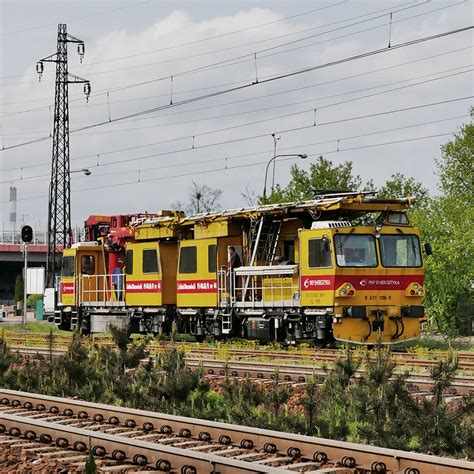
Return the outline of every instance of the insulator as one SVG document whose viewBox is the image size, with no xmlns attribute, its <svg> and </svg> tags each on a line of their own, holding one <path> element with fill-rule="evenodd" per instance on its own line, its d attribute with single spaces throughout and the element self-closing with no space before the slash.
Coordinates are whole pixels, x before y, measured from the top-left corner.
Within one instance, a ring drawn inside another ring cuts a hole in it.
<svg viewBox="0 0 474 474">
<path fill-rule="evenodd" d="M 77 49 L 80 59 L 81 64 L 85 53 L 85 44 L 83 43 L 79 43 Z"/>
<path fill-rule="evenodd" d="M 39 81 L 41 81 L 42 74 L 44 70 L 44 66 L 43 62 L 39 61 L 36 65 L 36 70 L 39 75 Z"/>
<path fill-rule="evenodd" d="M 84 85 L 84 93 L 86 97 L 86 101 L 88 102 L 90 94 L 91 94 L 91 87 L 89 82 L 86 82 Z"/>
</svg>

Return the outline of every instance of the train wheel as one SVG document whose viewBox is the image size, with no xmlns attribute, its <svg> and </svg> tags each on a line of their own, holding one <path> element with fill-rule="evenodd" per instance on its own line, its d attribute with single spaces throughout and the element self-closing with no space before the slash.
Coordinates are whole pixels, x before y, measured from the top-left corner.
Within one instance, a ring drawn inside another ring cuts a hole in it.
<svg viewBox="0 0 474 474">
<path fill-rule="evenodd" d="M 86 313 L 83 313 L 80 319 L 80 334 L 83 336 L 89 336 L 91 332 L 91 321 L 90 314 Z"/>
<path fill-rule="evenodd" d="M 71 331 L 71 316 L 70 314 L 62 313 L 61 316 L 61 321 L 59 325 L 58 324 L 59 329 L 67 331 Z"/>
<path fill-rule="evenodd" d="M 329 341 L 326 339 L 321 339 L 323 340 L 317 339 L 316 339 L 312 341 L 315 348 L 321 349 L 326 347 L 330 341 Z"/>
</svg>

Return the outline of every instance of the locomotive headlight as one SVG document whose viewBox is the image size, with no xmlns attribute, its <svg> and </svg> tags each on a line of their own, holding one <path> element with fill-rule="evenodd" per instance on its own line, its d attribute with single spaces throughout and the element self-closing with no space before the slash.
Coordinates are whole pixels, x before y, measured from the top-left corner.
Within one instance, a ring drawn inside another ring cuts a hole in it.
<svg viewBox="0 0 474 474">
<path fill-rule="evenodd" d="M 351 297 L 355 295 L 355 291 L 351 283 L 347 282 L 341 285 L 336 291 L 336 296 L 343 297 Z"/>
<path fill-rule="evenodd" d="M 419 286 L 416 282 L 413 286 L 414 289 L 417 290 L 419 289 Z"/>
<path fill-rule="evenodd" d="M 423 294 L 423 288 L 419 287 L 421 288 L 419 288 L 417 294 L 418 292 L 418 295 L 422 296 Z"/>
</svg>

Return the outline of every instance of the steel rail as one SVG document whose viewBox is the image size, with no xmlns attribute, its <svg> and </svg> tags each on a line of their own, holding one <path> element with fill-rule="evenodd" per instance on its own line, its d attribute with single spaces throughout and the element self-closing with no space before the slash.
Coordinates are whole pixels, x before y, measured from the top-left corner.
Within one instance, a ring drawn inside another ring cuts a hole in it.
<svg viewBox="0 0 474 474">
<path fill-rule="evenodd" d="M 273 360 L 287 360 L 291 362 L 295 362 L 300 361 L 308 363 L 313 362 L 328 362 L 332 363 L 345 356 L 340 351 L 334 350 L 333 353 L 312 353 L 305 355 L 292 352 L 256 350 L 226 349 L 226 355 L 230 358 L 234 358 L 239 359 L 257 357 L 261 359 L 267 358 Z M 417 359 L 411 355 L 391 352 L 391 359 L 398 365 L 405 365 L 425 368 L 429 368 L 435 366 L 439 363 L 440 359 Z M 220 354 L 218 349 L 193 348 L 186 353 L 196 356 L 203 355 L 211 356 Z M 474 363 L 470 360 L 459 360 L 458 365 L 459 370 L 474 371 Z M 354 353 L 352 357 L 364 359 L 365 355 Z"/>
<path fill-rule="evenodd" d="M 225 350 L 232 354 L 239 355 L 251 354 L 266 355 L 270 357 L 293 357 L 297 358 L 301 357 L 308 358 L 315 356 L 319 357 L 326 356 L 329 358 L 340 355 L 339 349 L 327 349 L 305 348 L 306 355 L 301 354 L 298 349 L 294 350 L 268 350 L 264 347 L 260 349 L 228 347 L 224 346 Z M 39 333 L 5 332 L 2 337 L 8 342 L 14 342 L 20 344 L 31 341 L 36 342 L 40 342 L 47 345 L 50 340 L 50 334 Z M 147 347 L 153 351 L 170 345 L 187 346 L 191 346 L 191 351 L 216 353 L 220 350 L 218 348 L 206 347 L 203 343 L 187 342 L 178 341 L 171 344 L 168 340 L 163 342 L 153 342 Z M 426 353 L 420 355 L 433 357 L 435 359 L 418 359 L 417 354 L 410 352 L 401 352 L 394 350 L 392 352 L 393 357 L 402 359 L 406 358 L 410 360 L 419 360 L 431 362 L 439 357 L 446 357 L 450 351 L 436 350 L 427 350 Z M 100 345 L 107 345 L 114 346 L 111 336 L 97 335 L 93 335 L 90 342 Z M 72 335 L 53 333 L 52 340 L 54 344 L 67 344 L 72 340 Z M 462 351 L 454 351 L 460 361 L 474 362 L 474 352 Z"/>
<path fill-rule="evenodd" d="M 275 351 L 236 349 L 225 349 L 225 353 L 228 358 L 234 358 L 238 360 L 249 358 L 257 357 L 261 359 L 266 358 L 276 361 L 303 362 L 307 365 L 312 362 L 331 363 L 335 362 L 344 355 L 334 349 L 333 353 L 327 353 L 319 354 L 318 352 L 307 355 L 282 351 Z M 412 356 L 404 356 L 398 353 L 392 353 L 392 359 L 398 365 L 404 365 L 425 368 L 429 368 L 434 366 L 440 362 L 436 359 L 417 359 Z M 35 349 L 38 354 L 45 355 L 51 348 L 44 346 L 24 346 L 19 345 L 10 347 L 10 351 L 17 351 L 23 354 L 35 354 Z M 211 357 L 214 355 L 219 356 L 219 350 L 212 348 L 192 348 L 185 353 L 193 357 L 206 356 Z M 474 373 L 474 363 L 469 360 L 459 360 L 458 370 L 462 370 Z M 58 345 L 63 346 L 65 344 L 53 344 L 51 350 L 55 355 L 65 351 L 67 347 L 57 347 Z M 160 346 L 149 345 L 148 348 L 151 352 L 162 350 L 170 345 Z M 354 354 L 356 358 L 362 356 Z"/>
<path fill-rule="evenodd" d="M 3 389 L 0 393 L 0 403 L 25 411 L 22 415 L 9 415 L 0 412 L 0 423 L 18 423 L 22 421 L 27 424 L 34 420 L 25 418 L 26 414 L 35 413 L 35 409 L 40 412 L 59 413 L 85 420 L 97 418 L 125 426 L 143 426 L 146 431 L 155 430 L 159 433 L 177 434 L 186 438 L 194 437 L 200 439 L 224 441 L 229 446 L 258 449 L 266 453 L 279 455 L 279 461 L 298 461 L 283 467 L 279 466 L 278 471 L 264 471 L 265 465 L 258 462 L 260 471 L 245 471 L 249 472 L 280 472 L 284 469 L 288 472 L 313 466 L 313 472 L 317 472 L 314 467 L 330 464 L 351 469 L 365 469 L 371 472 L 389 472 L 409 474 L 455 474 L 473 472 L 474 463 L 465 461 L 338 441 L 197 419 L 133 409 Z M 127 456 L 136 456 L 136 441 L 115 435 L 110 441 L 120 443 L 125 439 L 129 450 Z M 163 450 L 157 454 L 155 443 L 146 443 L 145 449 L 155 450 L 148 459 L 156 460 L 156 456 L 163 456 Z M 224 467 L 217 469 L 212 472 L 239 472 L 223 470 L 226 465 L 219 455 L 209 455 L 213 459 L 217 457 Z M 109 439 L 99 437 L 105 435 L 94 432 L 94 442 L 105 442 Z M 79 436 L 90 436 L 91 431 L 81 428 L 79 432 L 72 431 Z M 74 428 L 59 425 L 62 434 L 68 432 Z M 52 431 L 60 429 L 54 424 Z M 40 422 L 46 424 L 51 423 L 44 420 Z M 211 466 L 208 461 L 206 470 Z M 140 440 L 139 447 L 144 443 Z M 201 452 L 197 457 L 202 458 Z"/>
<path fill-rule="evenodd" d="M 246 378 L 269 379 L 274 380 L 277 374 L 284 381 L 289 382 L 293 381 L 304 383 L 316 376 L 322 378 L 327 376 L 328 372 L 320 367 L 303 365 L 292 365 L 273 363 L 241 361 L 227 361 L 212 359 L 192 358 L 186 357 L 186 365 L 192 370 L 203 370 L 204 375 L 215 375 Z M 452 385 L 449 390 L 451 395 L 474 395 L 474 377 L 462 377 L 455 377 Z M 434 384 L 428 375 L 418 374 L 412 374 L 405 379 L 411 384 L 416 392 L 421 388 L 428 392 Z M 362 369 L 355 372 L 355 379 L 359 378 L 365 373 Z"/>
<path fill-rule="evenodd" d="M 73 449 L 80 452 L 84 452 L 90 444 L 92 451 L 101 458 L 107 454 L 114 459 L 124 461 L 130 461 L 139 466 L 151 465 L 157 468 L 166 466 L 165 470 L 174 471 L 178 470 L 184 474 L 194 474 L 203 472 L 236 473 L 275 473 L 289 472 L 284 470 L 250 462 L 240 461 L 229 457 L 213 455 L 134 439 L 121 436 L 107 434 L 96 431 L 62 425 L 57 423 L 25 418 L 21 416 L 2 414 L 0 418 L 0 432 L 7 433 L 12 436 L 23 437 L 31 441 L 42 439 L 46 444 L 54 443 L 57 447 Z"/>
</svg>

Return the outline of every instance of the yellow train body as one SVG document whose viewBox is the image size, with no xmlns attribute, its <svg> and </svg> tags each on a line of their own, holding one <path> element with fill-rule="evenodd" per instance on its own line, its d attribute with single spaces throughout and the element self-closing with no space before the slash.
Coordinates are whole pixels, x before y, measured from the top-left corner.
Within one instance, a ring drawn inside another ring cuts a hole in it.
<svg viewBox="0 0 474 474">
<path fill-rule="evenodd" d="M 64 251 L 64 268 L 60 286 L 62 307 L 77 308 L 78 321 L 109 311 L 111 318 L 121 317 L 140 330 L 160 327 L 167 321 L 174 321 L 180 330 L 201 338 L 207 335 L 218 337 L 239 336 L 264 340 L 283 340 L 314 339 L 326 342 L 333 339 L 362 344 L 372 344 L 378 341 L 388 344 L 418 337 L 420 320 L 423 316 L 424 274 L 419 232 L 410 225 L 405 212 L 412 200 L 383 200 L 354 194 L 300 203 L 264 206 L 191 216 L 169 215 L 132 224 L 136 239 L 127 243 L 123 274 L 107 275 L 103 245 L 85 243 Z"/>
</svg>

